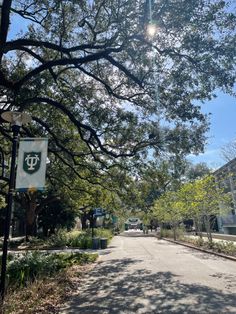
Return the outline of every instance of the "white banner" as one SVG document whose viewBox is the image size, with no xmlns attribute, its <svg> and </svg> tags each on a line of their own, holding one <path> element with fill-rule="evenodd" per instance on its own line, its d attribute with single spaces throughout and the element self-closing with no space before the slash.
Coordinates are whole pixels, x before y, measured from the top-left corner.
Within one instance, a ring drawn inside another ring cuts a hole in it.
<svg viewBox="0 0 236 314">
<path fill-rule="evenodd" d="M 20 140 L 18 155 L 18 160 L 16 180 L 16 187 L 15 187 L 17 191 L 43 190 L 45 185 L 46 163 L 47 157 L 47 153 L 48 139 L 44 138 L 24 138 Z"/>
</svg>

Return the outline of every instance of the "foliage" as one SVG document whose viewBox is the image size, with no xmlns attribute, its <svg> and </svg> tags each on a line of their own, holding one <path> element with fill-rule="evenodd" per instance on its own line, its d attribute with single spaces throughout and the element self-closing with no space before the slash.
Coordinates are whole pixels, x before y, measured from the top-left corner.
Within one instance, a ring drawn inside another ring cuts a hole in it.
<svg viewBox="0 0 236 314">
<path fill-rule="evenodd" d="M 125 190 L 122 185 L 127 172 L 132 179 L 137 168 L 151 156 L 179 156 L 175 169 L 177 177 L 180 162 L 184 155 L 203 151 L 208 125 L 207 117 L 201 113 L 198 103 L 214 98 L 217 87 L 227 93 L 232 93 L 235 82 L 235 12 L 229 10 L 230 0 L 222 0 L 144 1 L 139 2 L 135 0 L 61 1 L 52 0 L 38 1 L 12 1 L 2 0 L 0 36 L 0 114 L 7 110 L 24 111 L 32 115 L 32 122 L 21 129 L 20 137 L 49 137 L 49 164 L 47 168 L 48 185 L 61 196 L 68 199 L 71 204 L 62 208 L 57 204 L 44 204 L 44 216 L 40 217 L 42 225 L 54 228 L 55 219 L 48 221 L 46 213 L 51 212 L 55 218 L 57 207 L 64 219 L 60 220 L 60 226 L 73 220 L 74 212 L 80 212 L 82 216 L 95 205 L 111 204 L 116 197 L 113 192 L 124 198 Z M 8 124 L 2 123 L 0 130 L 0 138 L 3 155 L 0 160 L 5 160 L 9 157 L 11 137 Z M 144 201 L 138 197 L 140 207 L 151 206 L 156 196 L 163 188 L 156 190 L 144 185 L 140 189 L 145 191 Z M 146 33 L 150 22 L 155 23 L 157 32 L 151 37 Z M 1 174 L 0 191 L 5 193 L 8 177 Z M 30 218 L 35 225 L 39 207 L 35 201 L 35 213 Z M 152 4 L 152 22 L 149 12 L 148 3 Z M 131 186 L 130 195 L 136 199 Z M 19 31 L 17 34 L 13 31 L 16 26 Z M 32 236 L 33 223 L 29 228 Z M 102 204 L 95 204 L 97 199 Z"/>
<path fill-rule="evenodd" d="M 197 246 L 201 247 L 205 249 L 209 249 L 219 253 L 222 253 L 228 255 L 236 256 L 236 246 L 234 242 L 230 241 L 209 241 L 199 237 L 195 238 L 184 237 L 183 239 L 185 242 L 189 242 Z"/>
<path fill-rule="evenodd" d="M 84 231 L 78 231 L 74 230 L 69 232 L 64 229 L 59 229 L 57 232 L 48 238 L 44 238 L 30 237 L 26 243 L 24 238 L 16 239 L 18 240 L 11 239 L 9 246 L 11 248 L 17 248 L 22 250 L 29 249 L 35 250 L 53 248 L 61 248 L 70 247 L 84 249 L 92 248 L 92 234 L 91 229 Z M 107 238 L 108 242 L 113 237 L 112 230 L 108 229 L 100 228 L 94 228 L 94 236 L 101 238 Z"/>
<path fill-rule="evenodd" d="M 223 189 L 220 189 L 213 175 L 208 175 L 203 178 L 184 184 L 175 192 L 173 191 L 169 191 L 161 196 L 155 203 L 153 207 L 154 216 L 158 219 L 159 222 L 170 224 L 174 230 L 183 219 L 193 219 L 198 232 L 201 232 L 203 224 L 205 227 L 210 241 L 212 241 L 211 231 L 212 227 L 212 217 L 221 214 L 223 209 L 226 210 L 229 206 L 230 197 L 224 193 Z"/>
<path fill-rule="evenodd" d="M 217 252 L 231 255 L 235 255 L 236 257 L 236 246 L 234 242 L 231 242 L 221 241 L 219 242 L 213 242 L 213 250 L 216 250 Z"/>
<path fill-rule="evenodd" d="M 92 247 L 92 237 L 88 233 L 84 232 L 79 235 L 80 236 L 74 237 L 69 238 L 68 243 L 67 241 L 68 246 L 77 247 L 83 249 L 91 249 Z"/>
<path fill-rule="evenodd" d="M 174 234 L 173 229 L 169 229 L 161 228 L 160 233 L 160 237 L 163 238 L 161 237 L 168 238 L 174 238 Z M 184 235 L 184 231 L 183 228 L 176 228 L 176 232 L 175 233 L 176 239 L 182 239 Z"/>
<path fill-rule="evenodd" d="M 210 174 L 211 171 L 210 170 L 206 163 L 199 163 L 195 165 L 190 163 L 189 162 L 186 171 L 186 175 L 187 181 L 193 181 L 197 179 L 200 179 L 205 176 Z"/>
<path fill-rule="evenodd" d="M 223 209 L 225 212 L 229 208 L 230 202 L 230 197 L 225 193 L 223 189 L 220 189 L 216 180 L 213 175 L 208 175 L 203 178 L 187 184 L 180 189 L 180 193 L 183 200 L 183 205 L 186 209 L 190 209 L 186 211 L 187 215 L 186 218 L 190 218 L 194 219 L 195 225 L 198 231 L 202 232 L 202 225 L 204 225 L 210 241 L 212 241 L 211 233 L 212 225 L 212 217 L 222 214 Z"/>
<path fill-rule="evenodd" d="M 63 228 L 71 229 L 75 223 L 76 212 L 71 206 L 69 199 L 65 194 L 60 197 L 55 197 L 54 200 L 50 191 L 47 191 L 47 198 L 50 199 L 50 196 L 53 201 L 49 202 L 42 205 L 38 216 L 38 227 L 43 229 L 43 234 L 46 236 L 54 233 L 56 229 Z"/>
<path fill-rule="evenodd" d="M 236 141 L 235 139 L 233 140 L 232 141 L 228 143 L 223 146 L 222 146 L 221 150 L 221 154 L 223 158 L 226 162 L 229 162 L 235 158 L 236 158 Z"/>
<path fill-rule="evenodd" d="M 57 313 L 62 304 L 67 300 L 69 295 L 74 292 L 75 287 L 77 286 L 83 276 L 85 276 L 93 266 L 90 262 L 92 262 L 97 258 L 96 254 L 91 255 L 86 253 L 86 259 L 82 265 L 78 264 L 73 264 L 73 266 L 61 269 L 58 273 L 56 273 L 51 277 L 38 278 L 33 282 L 19 289 L 15 289 L 12 286 L 7 292 L 2 312 L 7 314 L 24 313 L 34 314 L 37 313 Z"/>
<path fill-rule="evenodd" d="M 38 278 L 46 277 L 47 276 L 51 276 L 60 270 L 74 264 L 78 264 L 81 265 L 87 263 L 93 262 L 96 258 L 96 254 L 76 253 L 61 253 L 53 254 L 55 253 L 48 254 L 37 251 L 32 252 L 28 252 L 24 254 L 12 255 L 9 262 L 8 261 L 7 270 L 8 286 L 21 287 L 27 285 L 31 282 Z"/>
<path fill-rule="evenodd" d="M 68 232 L 64 230 L 59 230 L 56 234 L 51 236 L 48 241 L 48 246 L 51 247 L 74 247 L 84 249 L 92 248 L 92 235 L 91 230 L 82 231 L 82 232 L 78 231 L 74 231 Z M 112 231 L 108 229 L 99 228 L 95 228 L 94 230 L 94 234 L 96 237 L 112 239 Z"/>
<path fill-rule="evenodd" d="M 228 10 L 229 1 L 186 0 L 167 3 L 163 0 L 152 3 L 152 18 L 157 30 L 153 37 L 146 35 L 150 19 L 147 1 L 137 4 L 136 0 L 107 1 L 30 1 L 24 2 L 3 0 L 1 13 L 0 46 L 1 110 L 15 109 L 28 111 L 33 117 L 33 123 L 25 127 L 22 133 L 37 136 L 47 135 L 50 139 L 49 146 L 53 162 L 57 164 L 63 163 L 71 174 L 88 179 L 93 175 L 102 175 L 101 168 L 109 170 L 112 164 L 121 163 L 121 157 L 133 157 L 133 163 L 144 154 L 146 148 L 151 147 L 155 153 L 188 153 L 201 151 L 205 140 L 206 118 L 194 102 L 207 100 L 213 98 L 215 89 L 219 88 L 231 93 L 235 82 L 234 47 L 235 13 Z M 19 16 L 24 26 L 16 36 L 11 30 Z M 8 133 L 4 125 L 1 129 L 2 138 L 6 138 Z M 158 82 L 153 79 L 155 75 L 153 64 L 157 64 Z M 164 121 L 163 125 L 158 123 L 160 113 Z"/>
<path fill-rule="evenodd" d="M 177 238 L 177 229 L 179 225 L 184 219 L 185 213 L 185 209 L 183 206 L 182 200 L 180 198 L 178 192 L 168 191 L 159 198 L 155 203 L 153 208 L 153 212 L 154 216 L 158 221 L 160 223 L 164 224 L 168 224 L 173 228 L 174 236 L 175 241 Z"/>
<path fill-rule="evenodd" d="M 4 199 L 0 194 L 0 208 L 2 208 L 6 206 L 6 204 Z"/>
<path fill-rule="evenodd" d="M 112 231 L 113 230 L 101 228 L 96 228 L 95 231 L 95 236 L 101 238 L 108 238 L 106 239 L 111 240 L 113 236 Z"/>
<path fill-rule="evenodd" d="M 63 229 L 59 229 L 56 233 L 51 236 L 50 237 L 47 242 L 49 246 L 58 247 L 65 247 L 67 245 L 69 237 L 67 231 Z"/>
</svg>

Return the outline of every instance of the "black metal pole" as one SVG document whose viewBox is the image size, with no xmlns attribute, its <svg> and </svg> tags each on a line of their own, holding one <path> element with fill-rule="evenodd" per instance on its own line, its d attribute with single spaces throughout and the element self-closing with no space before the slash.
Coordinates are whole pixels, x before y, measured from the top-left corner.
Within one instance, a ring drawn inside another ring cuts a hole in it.
<svg viewBox="0 0 236 314">
<path fill-rule="evenodd" d="M 92 223 L 92 238 L 94 238 L 94 216 L 92 212 L 92 221 L 91 219 Z"/>
<path fill-rule="evenodd" d="M 12 125 L 13 136 L 12 153 L 11 157 L 10 178 L 9 184 L 8 199 L 8 204 L 6 213 L 5 217 L 4 230 L 4 237 L 2 253 L 1 277 L 0 288 L 1 299 L 2 301 L 3 302 L 5 294 L 5 281 L 6 275 L 7 257 L 8 247 L 10 228 L 11 215 L 12 213 L 13 199 L 15 187 L 16 164 L 16 157 L 17 151 L 18 137 L 20 126 L 16 125 Z"/>
</svg>

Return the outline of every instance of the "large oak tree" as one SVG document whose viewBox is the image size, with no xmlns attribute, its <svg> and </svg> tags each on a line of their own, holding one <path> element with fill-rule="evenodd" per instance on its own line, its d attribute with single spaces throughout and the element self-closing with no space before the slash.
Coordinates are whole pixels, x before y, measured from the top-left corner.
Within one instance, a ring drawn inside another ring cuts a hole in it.
<svg viewBox="0 0 236 314">
<path fill-rule="evenodd" d="M 114 189 L 120 185 L 113 184 L 123 172 L 140 166 L 152 153 L 156 156 L 166 154 L 181 157 L 188 153 L 196 153 L 203 150 L 208 119 L 200 112 L 199 102 L 211 99 L 217 88 L 232 94 L 235 81 L 235 36 L 236 18 L 229 0 L 158 0 L 154 1 L 120 0 L 3 0 L 1 5 L 0 38 L 0 114 L 7 110 L 27 111 L 34 118 L 31 124 L 22 128 L 21 136 L 47 136 L 49 140 L 49 152 L 52 165 L 62 169 L 48 172 L 48 180 L 59 192 L 61 184 L 67 189 L 76 187 L 81 196 L 92 190 L 90 184 L 99 185 L 108 189 Z M 1 165 L 6 161 L 10 151 L 8 144 L 12 136 L 8 124 L 0 123 Z M 7 178 L 1 170 L 1 190 L 7 183 Z M 147 31 L 154 26 L 155 30 L 152 35 Z M 121 171 L 114 170 L 114 165 L 119 165 Z M 78 176 L 79 187 L 71 183 L 76 182 Z M 84 186 L 83 181 L 89 184 Z"/>
<path fill-rule="evenodd" d="M 50 151 L 57 155 L 70 166 L 83 165 L 87 167 L 98 161 L 105 167 L 112 165 L 112 161 L 128 156 L 134 156 L 147 147 L 153 147 L 155 152 L 198 152 L 203 149 L 206 118 L 194 102 L 212 99 L 216 88 L 220 88 L 227 92 L 232 92 L 235 81 L 235 15 L 230 8 L 230 1 L 214 0 L 159 0 L 155 1 L 117 0 L 69 0 L 63 1 L 45 0 L 3 1 L 1 7 L 0 46 L 0 111 L 9 110 L 25 110 L 33 115 L 33 124 L 24 128 L 23 133 L 36 136 L 47 135 L 50 139 Z M 15 37 L 11 32 L 16 18 L 24 26 Z M 153 36 L 146 34 L 149 24 L 155 24 L 156 31 Z M 0 127 L 1 137 L 9 136 L 9 131 L 3 123 Z"/>
</svg>

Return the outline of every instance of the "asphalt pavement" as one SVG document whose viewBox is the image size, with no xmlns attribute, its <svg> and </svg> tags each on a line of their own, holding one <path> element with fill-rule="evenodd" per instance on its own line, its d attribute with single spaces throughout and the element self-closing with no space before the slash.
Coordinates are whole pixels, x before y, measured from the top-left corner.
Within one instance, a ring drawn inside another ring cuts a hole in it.
<svg viewBox="0 0 236 314">
<path fill-rule="evenodd" d="M 61 314 L 79 313 L 84 314 L 122 314 L 135 313 L 139 314 L 158 313 L 202 313 L 236 313 L 236 262 L 171 243 L 151 236 L 144 236 L 143 233 L 126 232 L 122 235 L 114 237 L 109 247 L 101 252 L 98 262 L 91 272 L 86 275 L 74 295 L 61 310 Z"/>
</svg>

